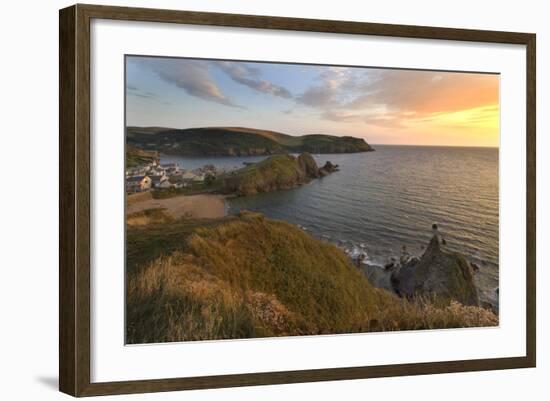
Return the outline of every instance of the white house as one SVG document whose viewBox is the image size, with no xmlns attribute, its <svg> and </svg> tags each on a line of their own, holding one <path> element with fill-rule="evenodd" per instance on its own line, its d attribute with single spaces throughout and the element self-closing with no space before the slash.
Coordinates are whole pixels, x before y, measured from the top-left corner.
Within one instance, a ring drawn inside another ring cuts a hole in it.
<svg viewBox="0 0 550 401">
<path fill-rule="evenodd" d="M 179 164 L 176 162 L 174 163 L 168 163 L 162 164 L 159 166 L 166 170 L 170 170 L 176 172 L 180 170 Z"/>
</svg>

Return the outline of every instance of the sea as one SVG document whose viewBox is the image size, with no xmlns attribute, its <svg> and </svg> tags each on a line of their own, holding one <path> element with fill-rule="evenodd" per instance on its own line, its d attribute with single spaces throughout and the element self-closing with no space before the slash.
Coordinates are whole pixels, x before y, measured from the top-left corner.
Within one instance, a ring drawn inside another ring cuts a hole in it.
<svg viewBox="0 0 550 401">
<path fill-rule="evenodd" d="M 352 255 L 360 253 L 366 256 L 364 262 L 381 267 L 400 257 L 404 245 L 410 254 L 420 256 L 431 238 L 431 225 L 436 222 L 449 249 L 460 252 L 480 268 L 475 277 L 481 300 L 489 303 L 498 309 L 499 262 L 499 148 L 445 147 L 374 145 L 375 152 L 347 154 L 325 154 L 313 155 L 319 166 L 328 161 L 339 165 L 339 171 L 298 188 L 229 199 L 226 204 L 227 214 L 235 214 L 242 210 L 258 211 L 270 218 L 284 220 L 297 225 L 316 237 L 332 242 Z M 161 163 L 178 162 L 182 168 L 193 169 L 208 164 L 227 169 L 243 167 L 245 163 L 258 162 L 267 156 L 191 158 L 171 155 L 161 155 Z"/>
</svg>

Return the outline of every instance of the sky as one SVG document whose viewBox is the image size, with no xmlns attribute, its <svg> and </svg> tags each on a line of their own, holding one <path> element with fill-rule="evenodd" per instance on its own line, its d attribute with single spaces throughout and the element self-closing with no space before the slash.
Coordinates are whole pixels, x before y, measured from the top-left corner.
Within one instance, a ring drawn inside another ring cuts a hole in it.
<svg viewBox="0 0 550 401">
<path fill-rule="evenodd" d="M 133 56 L 127 56 L 126 61 L 126 117 L 128 126 L 158 126 L 176 128 L 227 126 L 256 128 L 277 131 L 292 135 L 323 134 L 360 137 L 372 144 L 396 144 L 450 146 L 499 146 L 499 75 L 489 74 L 295 64 Z"/>
</svg>

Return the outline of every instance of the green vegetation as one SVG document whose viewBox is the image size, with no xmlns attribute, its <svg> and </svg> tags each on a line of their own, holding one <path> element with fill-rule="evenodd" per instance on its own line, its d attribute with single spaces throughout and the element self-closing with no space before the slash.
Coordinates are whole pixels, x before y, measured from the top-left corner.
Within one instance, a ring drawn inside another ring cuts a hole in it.
<svg viewBox="0 0 550 401">
<path fill-rule="evenodd" d="M 223 178 L 212 178 L 210 179 L 205 179 L 204 181 L 194 182 L 190 184 L 186 187 L 178 188 L 171 188 L 159 190 L 151 191 L 151 194 L 154 199 L 164 199 L 173 197 L 181 195 L 196 195 L 200 194 L 221 192 L 223 188 Z M 206 177 L 212 177 L 211 175 Z"/>
<path fill-rule="evenodd" d="M 313 157 L 306 152 L 297 157 L 286 154 L 274 155 L 260 162 L 246 166 L 236 171 L 216 177 L 209 175 L 201 182 L 193 182 L 189 186 L 181 188 L 174 188 L 152 191 L 152 197 L 156 199 L 163 199 L 181 195 L 192 195 L 210 193 L 220 193 L 240 195 L 250 195 L 262 192 L 268 192 L 296 187 L 322 175 L 328 174 L 328 172 L 321 173 Z"/>
<path fill-rule="evenodd" d="M 286 153 L 299 153 L 303 152 L 318 153 L 346 153 L 363 152 L 373 150 L 362 138 L 342 137 L 321 134 L 313 135 L 293 136 L 272 131 L 238 127 L 224 127 L 177 129 L 154 127 L 127 127 L 127 142 L 143 149 L 150 149 L 170 154 L 176 154 L 188 156 L 228 156 L 263 155 Z"/>
<path fill-rule="evenodd" d="M 126 167 L 132 167 L 140 165 L 148 164 L 159 158 L 158 157 L 158 153 L 154 151 L 146 151 L 139 148 L 130 144 L 126 144 Z"/>
<path fill-rule="evenodd" d="M 129 343 L 137 343 L 333 333 L 497 325 L 497 319 L 491 312 L 475 307 L 465 307 L 456 303 L 439 309 L 423 298 L 413 303 L 401 299 L 387 291 L 373 288 L 342 251 L 333 245 L 316 239 L 289 223 L 267 219 L 258 214 L 244 213 L 239 216 L 200 221 L 184 220 L 127 229 L 127 338 Z"/>
<path fill-rule="evenodd" d="M 310 154 L 304 153 L 297 158 L 291 155 L 274 155 L 260 162 L 250 165 L 224 177 L 223 178 L 223 191 L 227 193 L 234 193 L 238 195 L 251 195 L 260 192 L 267 192 L 295 187 L 307 182 L 312 179 L 319 176 L 317 164 Z"/>
<path fill-rule="evenodd" d="M 173 221 L 168 224 L 152 224 L 144 226 L 127 226 L 126 237 L 126 267 L 127 273 L 131 276 L 140 272 L 140 270 L 159 257 L 170 255 L 176 251 L 188 251 L 186 239 L 197 229 L 211 227 L 231 221 L 234 217 L 227 217 L 220 219 L 182 219 Z"/>
<path fill-rule="evenodd" d="M 151 208 L 153 209 L 148 209 L 127 215 L 126 220 L 127 224 L 131 226 L 154 224 L 165 223 L 171 223 L 174 219 L 167 213 L 165 208 Z"/>
</svg>

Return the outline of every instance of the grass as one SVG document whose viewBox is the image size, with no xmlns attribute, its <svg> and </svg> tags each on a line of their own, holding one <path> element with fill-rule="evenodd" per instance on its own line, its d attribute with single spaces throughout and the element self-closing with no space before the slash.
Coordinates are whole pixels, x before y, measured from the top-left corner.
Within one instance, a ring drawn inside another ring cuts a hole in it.
<svg viewBox="0 0 550 401">
<path fill-rule="evenodd" d="M 130 144 L 126 144 L 126 159 L 125 163 L 127 168 L 130 167 L 135 167 L 135 166 L 148 164 L 152 162 L 159 157 L 158 156 L 157 152 L 151 151 L 146 151 L 138 148 Z"/>
<path fill-rule="evenodd" d="M 136 273 L 159 257 L 169 255 L 176 251 L 185 251 L 188 249 L 187 244 L 187 238 L 199 228 L 205 228 L 231 221 L 233 217 L 228 217 L 221 219 L 182 219 L 173 221 L 169 224 L 151 224 L 143 226 L 135 226 L 127 225 L 126 238 L 126 265 L 127 273 L 132 274 Z"/>
<path fill-rule="evenodd" d="M 441 305 L 437 299 L 418 297 L 411 301 L 403 299 L 391 299 L 380 308 L 379 312 L 371 321 L 371 331 L 394 331 L 432 329 L 465 328 L 470 327 L 489 327 L 498 325 L 498 317 L 490 310 L 474 306 L 467 306 L 453 300 L 449 304 Z"/>
<path fill-rule="evenodd" d="M 174 220 L 167 212 L 165 208 L 152 208 L 130 214 L 126 218 L 126 223 L 130 226 L 139 226 L 153 224 L 170 223 Z"/>
<path fill-rule="evenodd" d="M 305 172 L 300 166 L 297 158 L 290 155 L 283 154 L 271 156 L 257 163 L 250 165 L 224 177 L 223 178 L 223 191 L 229 193 L 235 193 L 238 195 L 251 195 L 260 192 L 268 192 L 281 189 L 287 189 L 303 183 L 308 180 Z"/>
<path fill-rule="evenodd" d="M 490 312 L 479 308 L 463 306 L 454 302 L 445 307 L 436 307 L 428 300 L 421 298 L 413 302 L 403 300 L 386 291 L 373 288 L 342 251 L 333 245 L 313 238 L 295 226 L 281 221 L 269 220 L 258 214 L 246 213 L 239 216 L 205 221 L 182 221 L 128 229 L 127 324 L 127 338 L 130 343 L 136 343 L 337 333 L 436 328 L 485 326 L 498 324 L 497 318 Z"/>
</svg>

